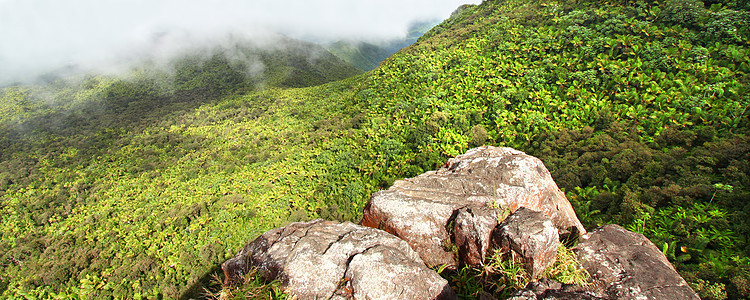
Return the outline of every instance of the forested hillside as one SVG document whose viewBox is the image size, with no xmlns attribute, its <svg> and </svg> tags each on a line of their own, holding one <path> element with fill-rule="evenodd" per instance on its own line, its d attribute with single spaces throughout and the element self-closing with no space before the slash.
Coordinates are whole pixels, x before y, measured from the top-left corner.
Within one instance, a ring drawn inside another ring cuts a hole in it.
<svg viewBox="0 0 750 300">
<path fill-rule="evenodd" d="M 232 56 L 218 54 L 177 61 L 172 71 L 161 73 L 146 67 L 125 78 L 91 77 L 81 81 L 58 81 L 42 86 L 5 87 L 0 101 L 2 162 L 0 167 L 1 257 L 0 287 L 3 297 L 58 297 L 176 298 L 194 294 L 218 265 L 263 231 L 297 220 L 320 218 L 357 221 L 370 194 L 398 179 L 431 170 L 470 147 L 487 144 L 514 147 L 542 159 L 588 229 L 614 222 L 644 234 L 665 252 L 680 273 L 704 299 L 750 298 L 750 190 L 750 148 L 749 127 L 750 17 L 747 4 L 740 1 L 698 1 L 690 0 L 607 2 L 601 1 L 554 2 L 512 0 L 490 1 L 463 10 L 367 74 L 314 87 L 296 88 L 350 75 L 344 66 L 318 82 L 314 72 L 281 72 L 290 76 L 263 75 L 265 86 L 233 65 Z M 478 289 L 458 276 L 449 277 L 460 295 L 476 298 Z M 307 62 L 270 54 L 288 68 Z M 264 62 L 264 73 L 279 70 L 270 62 Z"/>
<path fill-rule="evenodd" d="M 142 66 L 123 76 L 91 76 L 54 81 L 44 85 L 8 87 L 1 92 L 0 195 L 2 202 L 2 227 L 0 287 L 5 297 L 105 297 L 132 298 L 161 296 L 173 299 L 194 292 L 189 289 L 199 281 L 244 242 L 264 230 L 290 220 L 291 195 L 301 196 L 305 192 L 278 180 L 279 175 L 298 171 L 313 154 L 303 151 L 307 141 L 317 141 L 328 135 L 324 130 L 333 125 L 316 120 L 322 118 L 350 119 L 346 103 L 324 97 L 337 87 L 281 93 L 280 88 L 310 86 L 350 77 L 359 72 L 318 46 L 282 38 L 271 48 L 242 43 L 227 47 L 194 50 L 162 67 Z M 263 89 L 263 94 L 241 95 Z M 305 218 L 307 214 L 296 212 L 297 218 Z M 298 98 L 315 99 L 315 103 Z"/>
<path fill-rule="evenodd" d="M 382 61 L 403 48 L 412 45 L 420 37 L 434 26 L 438 21 L 432 22 L 418 22 L 411 25 L 405 37 L 398 39 L 377 42 L 349 41 L 344 40 L 335 42 L 325 46 L 331 53 L 361 70 L 368 71 L 375 69 Z"/>
</svg>

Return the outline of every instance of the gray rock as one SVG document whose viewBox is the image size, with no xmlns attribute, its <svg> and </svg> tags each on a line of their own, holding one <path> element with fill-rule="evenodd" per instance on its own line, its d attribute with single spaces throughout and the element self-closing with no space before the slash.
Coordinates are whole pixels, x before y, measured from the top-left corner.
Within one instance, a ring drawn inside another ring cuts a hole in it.
<svg viewBox="0 0 750 300">
<path fill-rule="evenodd" d="M 543 299 L 545 293 L 550 290 L 559 290 L 562 288 L 562 284 L 556 281 L 544 278 L 539 281 L 531 282 L 522 290 L 516 292 L 511 295 L 507 300 L 535 300 L 539 298 Z"/>
<path fill-rule="evenodd" d="M 492 242 L 494 247 L 508 254 L 512 251 L 519 255 L 524 263 L 525 267 L 532 279 L 536 279 L 542 275 L 546 269 L 552 266 L 556 260 L 557 251 L 559 247 L 559 235 L 557 229 L 553 225 L 550 219 L 543 214 L 527 208 L 522 207 L 508 217 L 500 224 L 494 232 L 492 238 Z"/>
<path fill-rule="evenodd" d="M 458 209 L 454 223 L 454 236 L 455 244 L 458 248 L 459 261 L 465 265 L 478 266 L 482 265 L 491 246 L 491 235 L 498 223 L 498 218 L 500 214 L 499 210 L 485 207 L 472 207 Z"/>
<path fill-rule="evenodd" d="M 617 225 L 606 225 L 582 237 L 579 243 L 574 249 L 581 264 L 590 274 L 594 283 L 594 291 L 601 293 L 612 299 L 700 299 L 677 272 L 660 250 L 642 234 L 631 232 Z"/>
<path fill-rule="evenodd" d="M 279 279 L 290 294 L 300 299 L 342 299 L 346 298 L 365 299 L 454 299 L 456 295 L 445 280 L 434 271 L 426 267 L 416 252 L 411 249 L 407 243 L 384 231 L 353 224 L 319 220 L 306 223 L 293 223 L 286 227 L 268 231 L 246 246 L 233 258 L 221 265 L 225 275 L 225 285 L 238 284 L 251 267 L 255 267 L 266 280 Z"/>
<path fill-rule="evenodd" d="M 585 232 L 572 207 L 551 177 L 550 173 L 539 159 L 510 148 L 500 148 L 487 146 L 469 150 L 466 154 L 458 156 L 450 160 L 439 170 L 425 173 L 413 178 L 397 181 L 387 190 L 375 193 L 365 208 L 362 225 L 383 229 L 396 235 L 407 241 L 419 254 L 428 266 L 456 265 L 452 253 L 445 246 L 451 240 L 445 226 L 456 210 L 469 206 L 500 207 L 514 211 L 521 207 L 526 207 L 543 213 L 550 218 L 555 226 L 562 230 L 569 230 L 581 234 Z"/>
<path fill-rule="evenodd" d="M 601 297 L 601 296 L 577 286 L 564 284 L 547 278 L 543 278 L 540 280 L 535 282 L 531 282 L 522 290 L 516 292 L 507 299 L 510 300 L 535 300 L 539 299 L 550 300 L 578 300 L 582 299 L 587 300 L 605 299 Z"/>
</svg>

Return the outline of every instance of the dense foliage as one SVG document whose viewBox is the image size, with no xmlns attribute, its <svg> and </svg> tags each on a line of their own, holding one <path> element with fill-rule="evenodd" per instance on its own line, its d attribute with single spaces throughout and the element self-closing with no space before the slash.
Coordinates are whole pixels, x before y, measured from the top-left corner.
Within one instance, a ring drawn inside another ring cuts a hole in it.
<svg viewBox="0 0 750 300">
<path fill-rule="evenodd" d="M 740 4 L 687 1 L 612 3 L 603 2 L 565 3 L 525 1 L 487 2 L 445 22 L 400 55 L 390 58 L 386 66 L 374 71 L 370 114 L 372 143 L 400 146 L 386 166 L 397 173 L 412 174 L 427 170 L 449 156 L 457 155 L 473 145 L 490 144 L 511 146 L 542 158 L 560 186 L 566 190 L 583 222 L 590 228 L 603 223 L 617 222 L 647 235 L 666 253 L 704 298 L 749 297 L 750 267 L 748 241 L 750 150 L 748 124 L 750 55 L 748 48 L 750 14 Z"/>
<path fill-rule="evenodd" d="M 748 297 L 750 263 L 748 241 L 750 209 L 748 185 L 750 181 L 748 122 L 750 67 L 748 12 L 731 3 L 706 5 L 698 1 L 637 2 L 624 4 L 594 2 L 573 4 L 529 1 L 485 2 L 442 24 L 402 54 L 390 58 L 387 66 L 374 71 L 370 115 L 373 143 L 401 145 L 388 169 L 408 174 L 420 172 L 475 145 L 490 144 L 513 146 L 543 159 L 560 186 L 566 190 L 581 219 L 590 227 L 615 221 L 647 235 L 671 258 L 681 272 L 705 298 Z"/>
<path fill-rule="evenodd" d="M 41 87 L 10 87 L 1 92 L 0 228 L 0 289 L 5 297 L 72 295 L 127 298 L 174 298 L 194 293 L 221 262 L 263 231 L 292 221 L 318 217 L 357 221 L 370 194 L 400 178 L 417 175 L 472 147 L 487 144 L 514 147 L 542 158 L 588 228 L 613 221 L 645 234 L 664 252 L 703 298 L 750 298 L 750 223 L 750 147 L 749 128 L 750 16 L 745 2 L 680 0 L 611 2 L 597 1 L 560 2 L 509 0 L 491 1 L 464 9 L 370 73 L 325 85 L 301 89 L 273 88 L 313 84 L 314 72 L 285 72 L 264 89 L 258 89 L 256 78 L 239 71 L 231 55 L 202 56 L 181 61 L 186 65 L 160 75 L 141 69 L 130 79 L 93 77 L 76 84 L 60 82 Z"/>
<path fill-rule="evenodd" d="M 197 291 L 209 272 L 247 241 L 264 231 L 289 221 L 291 212 L 321 206 L 310 199 L 314 185 L 303 179 L 326 176 L 308 167 L 326 162 L 307 146 L 352 126 L 344 121 L 356 115 L 356 106 L 324 95 L 350 93 L 350 83 L 342 82 L 316 89 L 281 91 L 271 86 L 308 85 L 351 76 L 354 69 L 331 55 L 315 57 L 288 47 L 260 53 L 264 66 L 278 65 L 259 74 L 243 72 L 247 60 L 235 60 L 223 51 L 177 59 L 166 72 L 135 71 L 127 78 L 88 77 L 79 82 L 59 82 L 39 87 L 15 87 L 2 90 L 2 143 L 0 185 L 2 225 L 0 288 L 6 297 L 63 297 L 78 296 L 131 298 L 164 296 L 174 298 Z M 246 96 L 232 95 L 237 91 L 255 89 L 264 84 L 264 93 Z M 298 76 L 317 71 L 314 76 Z M 308 217 L 297 212 L 297 218 Z"/>
</svg>

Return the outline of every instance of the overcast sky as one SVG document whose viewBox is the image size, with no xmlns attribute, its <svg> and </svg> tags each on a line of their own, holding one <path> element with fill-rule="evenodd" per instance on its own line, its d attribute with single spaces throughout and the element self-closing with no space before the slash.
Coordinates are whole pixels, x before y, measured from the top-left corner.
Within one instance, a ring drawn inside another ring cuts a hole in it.
<svg viewBox="0 0 750 300">
<path fill-rule="evenodd" d="M 447 18 L 460 4 L 479 4 L 481 0 L 227 0 L 0 0 L 0 83 L 15 80 L 24 80 L 31 76 L 70 65 L 92 68 L 102 67 L 137 53 L 152 51 L 169 51 L 183 46 L 188 41 L 195 43 L 230 36 L 257 36 L 259 31 L 271 29 L 293 37 L 324 41 L 351 39 L 379 40 L 403 36 L 409 24 L 415 21 Z"/>
</svg>

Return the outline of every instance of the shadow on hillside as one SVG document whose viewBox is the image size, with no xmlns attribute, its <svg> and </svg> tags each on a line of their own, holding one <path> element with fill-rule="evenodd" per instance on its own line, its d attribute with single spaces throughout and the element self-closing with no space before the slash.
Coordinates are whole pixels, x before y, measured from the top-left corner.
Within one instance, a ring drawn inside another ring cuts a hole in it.
<svg viewBox="0 0 750 300">
<path fill-rule="evenodd" d="M 27 119 L 19 124 L 0 124 L 0 160 L 10 160 L 14 152 L 24 152 L 38 149 L 51 153 L 61 148 L 74 147 L 81 150 L 79 156 L 86 157 L 85 160 L 95 157 L 117 145 L 129 142 L 128 132 L 137 132 L 194 110 L 204 104 L 217 101 L 221 96 L 182 93 L 167 97 L 147 98 L 116 104 L 108 98 L 98 102 L 85 103 L 70 109 L 56 110 Z"/>
<path fill-rule="evenodd" d="M 194 284 L 189 286 L 187 290 L 180 296 L 179 300 L 202 299 L 215 299 L 206 293 L 206 289 L 210 289 L 211 292 L 217 292 L 221 287 L 219 283 L 214 279 L 218 278 L 223 281 L 223 272 L 220 265 L 215 265 L 211 270 L 206 273 Z"/>
</svg>

